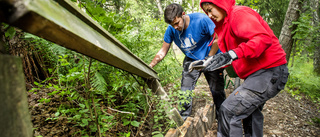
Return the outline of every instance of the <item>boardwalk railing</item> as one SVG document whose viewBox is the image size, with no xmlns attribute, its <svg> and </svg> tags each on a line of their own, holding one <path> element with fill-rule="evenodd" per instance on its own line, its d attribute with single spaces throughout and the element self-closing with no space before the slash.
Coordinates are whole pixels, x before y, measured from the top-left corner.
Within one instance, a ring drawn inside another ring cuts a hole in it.
<svg viewBox="0 0 320 137">
<path fill-rule="evenodd" d="M 159 79 L 156 72 L 143 61 L 131 52 L 126 47 L 92 19 L 85 13 L 68 0 L 0 0 L 0 22 L 4 22 L 17 27 L 23 30 L 65 47 L 93 58 L 102 62 L 137 75 L 144 78 L 155 94 L 160 95 L 162 99 L 169 100 L 167 95 L 158 80 Z M 172 109 L 166 113 L 170 113 L 171 118 L 180 126 L 183 124 L 183 120 L 176 109 Z"/>
</svg>

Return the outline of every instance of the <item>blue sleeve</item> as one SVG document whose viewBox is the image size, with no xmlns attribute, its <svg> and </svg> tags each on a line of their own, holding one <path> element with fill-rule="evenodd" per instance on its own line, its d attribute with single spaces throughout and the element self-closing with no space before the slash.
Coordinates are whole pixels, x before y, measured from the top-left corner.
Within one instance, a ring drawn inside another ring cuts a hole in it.
<svg viewBox="0 0 320 137">
<path fill-rule="evenodd" d="M 164 41 L 167 43 L 172 43 L 173 39 L 173 34 L 174 36 L 172 29 L 173 28 L 169 25 L 166 30 L 166 31 L 164 35 Z"/>
<path fill-rule="evenodd" d="M 210 35 L 211 37 L 214 33 L 214 30 L 216 26 L 212 20 L 208 17 L 206 15 L 206 18 L 205 16 L 201 22 L 202 27 L 201 25 L 201 27 L 205 30 L 203 30 L 205 33 Z"/>
</svg>

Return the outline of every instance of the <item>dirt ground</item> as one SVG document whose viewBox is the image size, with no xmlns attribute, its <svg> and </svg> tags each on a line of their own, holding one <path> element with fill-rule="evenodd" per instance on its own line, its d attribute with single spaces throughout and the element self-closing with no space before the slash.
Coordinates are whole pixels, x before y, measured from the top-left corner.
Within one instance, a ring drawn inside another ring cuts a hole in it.
<svg viewBox="0 0 320 137">
<path fill-rule="evenodd" d="M 266 102 L 263 110 L 264 118 L 264 137 L 308 137 L 306 136 L 315 137 L 320 137 L 320 125 L 313 122 L 312 119 L 316 118 L 320 118 L 319 106 L 311 102 L 304 98 L 297 100 L 288 93 L 283 91 L 275 97 Z M 51 103 L 43 105 L 35 101 L 41 98 L 50 97 L 45 93 L 49 91 L 42 91 L 35 94 L 28 92 L 28 96 L 30 109 L 35 132 L 35 136 L 43 135 L 44 136 L 73 136 L 74 132 L 75 133 L 81 130 L 75 126 L 73 126 L 77 123 L 69 123 L 66 117 L 61 117 L 57 120 L 48 120 L 48 118 L 53 117 L 59 106 L 60 102 L 68 102 L 65 100 L 59 100 L 59 97 L 52 98 Z M 198 108 L 203 107 L 210 102 L 212 105 L 212 99 L 207 82 L 205 80 L 204 76 L 202 75 L 199 80 L 196 87 L 195 91 L 195 96 L 193 99 L 192 117 Z M 215 137 L 216 135 L 217 123 L 214 123 L 212 129 L 207 133 L 206 137 Z M 226 94 L 228 95 L 232 92 L 232 88 L 231 83 L 228 89 L 226 89 Z M 147 130 L 143 133 L 146 133 L 148 129 L 144 129 Z"/>
<path fill-rule="evenodd" d="M 285 91 L 281 91 L 277 96 L 267 101 L 262 111 L 264 115 L 264 137 L 308 137 L 320 137 L 320 125 L 313 122 L 312 119 L 316 118 L 320 118 L 319 106 L 303 97 L 299 100 L 296 99 L 289 94 Z M 196 88 L 194 92 L 196 93 L 193 103 L 193 113 L 200 107 L 204 106 L 206 102 L 208 103 L 212 103 L 211 92 L 210 94 L 209 88 L 202 74 L 199 80 Z M 206 137 L 215 137 L 217 130 L 217 123 L 214 123 L 212 130 L 207 133 Z M 233 90 L 231 83 L 226 91 L 227 97 Z"/>
</svg>

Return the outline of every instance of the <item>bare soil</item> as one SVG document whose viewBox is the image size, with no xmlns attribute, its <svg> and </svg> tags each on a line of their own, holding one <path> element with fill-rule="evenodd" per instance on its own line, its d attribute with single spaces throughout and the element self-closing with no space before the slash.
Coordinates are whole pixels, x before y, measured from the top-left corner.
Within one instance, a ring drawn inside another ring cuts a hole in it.
<svg viewBox="0 0 320 137">
<path fill-rule="evenodd" d="M 283 90 L 275 97 L 267 101 L 264 107 L 262 112 L 264 115 L 264 137 L 294 137 L 298 136 L 303 137 L 320 137 L 320 123 L 316 123 L 311 119 L 320 118 L 320 114 L 319 105 L 310 101 L 306 97 L 302 95 L 300 100 L 297 99 L 289 93 Z M 204 106 L 206 102 L 207 103 L 212 103 L 211 94 L 207 83 L 202 75 L 199 79 L 197 86 L 194 92 L 196 93 L 193 103 L 193 113 L 199 108 Z M 217 130 L 217 123 L 215 122 L 213 126 L 212 130 L 207 133 L 206 137 L 216 137 Z M 227 97 L 233 90 L 233 86 L 230 84 L 226 91 Z M 227 82 L 229 79 L 227 77 Z"/>
</svg>

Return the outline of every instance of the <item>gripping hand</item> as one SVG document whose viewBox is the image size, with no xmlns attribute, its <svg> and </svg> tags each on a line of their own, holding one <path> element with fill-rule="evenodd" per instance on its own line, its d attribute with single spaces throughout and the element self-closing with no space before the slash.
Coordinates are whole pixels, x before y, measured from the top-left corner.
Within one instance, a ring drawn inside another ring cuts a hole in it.
<svg viewBox="0 0 320 137">
<path fill-rule="evenodd" d="M 214 56 L 213 57 L 210 62 L 203 71 L 213 71 L 219 69 L 223 67 L 231 64 L 233 60 L 237 59 L 238 58 L 236 54 L 233 50 L 229 50 L 231 51 L 224 53 L 220 53 Z"/>
<path fill-rule="evenodd" d="M 193 71 L 194 69 L 200 71 L 207 67 L 209 65 L 213 58 L 213 56 L 208 56 L 210 57 L 205 58 L 207 59 L 194 61 L 189 65 L 189 71 L 188 71 L 189 73 Z"/>
</svg>

